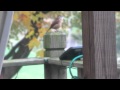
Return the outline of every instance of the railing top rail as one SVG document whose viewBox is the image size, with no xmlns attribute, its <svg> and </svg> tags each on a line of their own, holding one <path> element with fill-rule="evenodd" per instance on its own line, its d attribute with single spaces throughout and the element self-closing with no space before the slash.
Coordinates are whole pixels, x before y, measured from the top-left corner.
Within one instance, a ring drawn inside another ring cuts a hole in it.
<svg viewBox="0 0 120 90">
<path fill-rule="evenodd" d="M 70 61 L 66 60 L 62 60 L 62 61 L 58 59 L 60 58 L 51 58 L 45 57 L 47 58 L 35 58 L 21 59 L 8 60 L 4 60 L 3 63 L 3 67 L 19 66 L 33 65 L 44 64 L 51 64 L 63 66 L 69 66 L 70 62 Z M 81 61 L 77 61 L 72 65 L 75 67 L 82 68 L 83 66 L 83 62 Z"/>
<path fill-rule="evenodd" d="M 46 57 L 44 58 L 35 58 L 21 59 L 8 60 L 4 60 L 3 63 L 3 67 L 19 66 L 21 66 L 33 65 L 46 64 L 50 64 L 64 66 L 69 66 L 70 62 L 70 61 L 66 60 L 62 60 L 62 61 L 58 59 L 60 58 L 52 58 Z M 83 60 L 79 61 L 81 60 L 74 62 L 73 66 L 79 68 L 83 68 Z M 119 65 L 118 63 L 117 68 L 120 69 L 120 64 Z"/>
</svg>

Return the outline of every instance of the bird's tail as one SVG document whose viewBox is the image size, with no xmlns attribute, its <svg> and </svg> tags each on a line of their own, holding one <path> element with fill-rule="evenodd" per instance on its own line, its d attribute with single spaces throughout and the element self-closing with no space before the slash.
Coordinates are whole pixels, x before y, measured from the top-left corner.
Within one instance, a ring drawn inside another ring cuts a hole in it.
<svg viewBox="0 0 120 90">
<path fill-rule="evenodd" d="M 49 28 L 46 32 L 46 33 L 50 31 L 51 28 Z"/>
</svg>

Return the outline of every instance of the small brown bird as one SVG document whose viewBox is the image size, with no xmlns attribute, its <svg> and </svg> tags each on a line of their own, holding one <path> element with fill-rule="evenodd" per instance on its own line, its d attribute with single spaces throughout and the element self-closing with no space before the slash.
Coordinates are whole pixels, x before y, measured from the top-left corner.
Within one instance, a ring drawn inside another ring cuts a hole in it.
<svg viewBox="0 0 120 90">
<path fill-rule="evenodd" d="M 52 23 L 49 29 L 48 28 L 48 32 L 50 29 L 56 29 L 57 32 L 57 28 L 58 30 L 61 26 L 63 22 L 63 17 L 62 16 L 58 16 Z"/>
</svg>

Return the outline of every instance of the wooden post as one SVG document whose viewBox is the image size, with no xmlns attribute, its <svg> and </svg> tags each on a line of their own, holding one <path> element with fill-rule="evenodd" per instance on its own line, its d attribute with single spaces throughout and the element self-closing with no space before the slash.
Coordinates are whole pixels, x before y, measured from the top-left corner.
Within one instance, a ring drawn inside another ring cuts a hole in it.
<svg viewBox="0 0 120 90">
<path fill-rule="evenodd" d="M 64 51 L 64 49 L 66 45 L 66 35 L 62 33 L 61 34 L 57 33 L 59 34 L 55 33 L 47 33 L 44 37 L 44 48 L 46 49 L 45 56 L 46 57 L 54 57 L 58 58 Z M 67 72 L 66 67 L 62 66 L 54 65 L 44 64 L 45 78 L 46 79 L 67 79 Z"/>
<path fill-rule="evenodd" d="M 79 68 L 77 69 L 78 73 L 78 77 L 81 79 L 84 79 L 83 72 L 83 68 Z"/>
<path fill-rule="evenodd" d="M 4 54 L 7 42 L 9 35 L 10 30 L 12 22 L 13 11 L 0 11 L 0 73 L 1 75 L 2 64 L 2 63 L 4 59 Z M 1 76 L 1 77 L 2 77 L 3 76 Z"/>
<path fill-rule="evenodd" d="M 113 11 L 83 11 L 82 14 L 83 32 L 83 44 L 84 62 L 83 61 L 84 69 L 84 78 L 87 79 L 114 79 L 118 78 L 117 75 L 117 68 L 116 51 L 116 42 L 115 25 L 115 12 Z"/>
</svg>

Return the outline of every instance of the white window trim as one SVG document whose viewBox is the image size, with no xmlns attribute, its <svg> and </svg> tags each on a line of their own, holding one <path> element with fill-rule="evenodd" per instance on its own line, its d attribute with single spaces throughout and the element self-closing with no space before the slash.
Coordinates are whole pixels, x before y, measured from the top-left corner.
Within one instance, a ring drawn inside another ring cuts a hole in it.
<svg viewBox="0 0 120 90">
<path fill-rule="evenodd" d="M 5 11 L 7 12 L 6 15 L 5 22 L 3 28 L 1 36 L 2 34 L 1 38 L 0 45 L 0 73 L 1 75 L 2 64 L 3 66 L 4 55 L 7 43 L 8 40 L 11 27 L 13 18 L 13 15 L 14 11 Z"/>
</svg>

